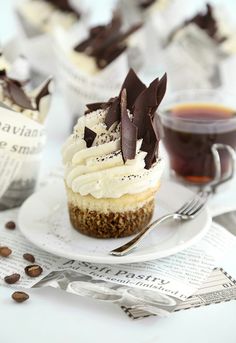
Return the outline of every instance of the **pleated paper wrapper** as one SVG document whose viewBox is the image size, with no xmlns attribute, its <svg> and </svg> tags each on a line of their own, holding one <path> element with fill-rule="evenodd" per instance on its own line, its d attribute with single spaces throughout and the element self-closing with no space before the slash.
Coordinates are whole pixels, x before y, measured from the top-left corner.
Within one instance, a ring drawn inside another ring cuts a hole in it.
<svg viewBox="0 0 236 343">
<path fill-rule="evenodd" d="M 3 210 L 14 207 L 19 206 L 28 196 L 32 194 L 36 186 L 40 165 L 42 150 L 45 144 L 46 139 L 44 126 L 33 120 L 26 117 L 20 113 L 0 107 L 0 210 Z"/>
</svg>

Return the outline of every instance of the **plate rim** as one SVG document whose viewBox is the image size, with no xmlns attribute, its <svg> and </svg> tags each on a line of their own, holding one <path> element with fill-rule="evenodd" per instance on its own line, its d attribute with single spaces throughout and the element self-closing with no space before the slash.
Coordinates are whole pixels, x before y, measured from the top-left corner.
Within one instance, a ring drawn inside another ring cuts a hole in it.
<svg viewBox="0 0 236 343">
<path fill-rule="evenodd" d="M 32 235 L 27 234 L 28 230 L 25 230 L 22 223 L 22 214 L 25 208 L 32 199 L 37 196 L 39 192 L 46 191 L 44 190 L 53 186 L 57 188 L 57 185 L 62 184 L 62 180 L 58 180 L 53 183 L 47 185 L 40 189 L 36 192 L 31 195 L 22 205 L 18 214 L 18 224 L 20 231 L 28 241 L 38 248 L 42 250 L 52 254 L 56 256 L 68 259 L 87 262 L 91 263 L 112 264 L 117 264 L 136 263 L 149 261 L 167 257 L 186 249 L 195 243 L 197 243 L 207 232 L 209 230 L 212 223 L 212 217 L 211 212 L 207 204 L 204 209 L 206 216 L 207 220 L 203 228 L 194 236 L 186 242 L 181 243 L 174 246 L 173 248 L 167 249 L 165 254 L 156 252 L 147 253 L 140 255 L 133 255 L 131 254 L 118 257 L 110 255 L 109 254 L 104 259 L 104 256 L 92 257 L 84 254 L 79 257 L 67 252 L 64 254 L 62 249 L 58 255 L 58 248 L 50 247 L 51 248 L 46 247 L 32 239 Z M 187 190 L 192 193 L 192 191 L 182 185 L 177 183 L 170 180 L 164 180 L 165 183 L 169 183 L 174 184 Z"/>
</svg>

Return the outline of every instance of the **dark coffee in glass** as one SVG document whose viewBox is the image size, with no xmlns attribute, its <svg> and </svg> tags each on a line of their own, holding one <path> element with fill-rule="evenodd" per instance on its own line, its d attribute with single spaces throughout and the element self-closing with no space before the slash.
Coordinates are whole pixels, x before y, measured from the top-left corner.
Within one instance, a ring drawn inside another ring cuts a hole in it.
<svg viewBox="0 0 236 343">
<path fill-rule="evenodd" d="M 161 115 L 164 132 L 164 137 L 163 142 L 169 156 L 170 162 L 170 166 L 178 176 L 182 177 L 187 181 L 197 184 L 207 183 L 213 179 L 215 175 L 215 166 L 211 149 L 214 143 L 219 143 L 236 148 L 236 111 L 231 107 L 211 102 L 183 102 L 178 104 L 174 104 L 164 110 Z M 229 154 L 224 150 L 219 151 L 221 166 L 221 171 L 223 177 L 229 170 L 229 166 L 231 162 Z"/>
</svg>

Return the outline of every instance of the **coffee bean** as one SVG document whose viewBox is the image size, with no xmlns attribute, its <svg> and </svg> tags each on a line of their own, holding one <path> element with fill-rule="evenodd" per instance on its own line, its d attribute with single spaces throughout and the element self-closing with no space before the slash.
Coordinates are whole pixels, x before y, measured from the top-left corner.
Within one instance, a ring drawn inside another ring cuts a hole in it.
<svg viewBox="0 0 236 343">
<path fill-rule="evenodd" d="M 4 247 L 0 247 L 0 256 L 4 257 L 8 257 L 12 252 L 12 250 L 7 247 L 3 246 Z"/>
<path fill-rule="evenodd" d="M 29 300 L 29 296 L 28 294 L 24 292 L 17 291 L 12 294 L 12 299 L 19 303 L 21 303 L 27 300 L 28 298 Z"/>
<path fill-rule="evenodd" d="M 10 221 L 5 224 L 5 228 L 12 230 L 14 230 L 16 227 L 16 225 L 14 221 Z"/>
<path fill-rule="evenodd" d="M 24 255 L 23 253 L 23 258 L 28 261 L 32 263 L 36 262 L 35 261 L 35 258 L 32 254 L 26 253 Z"/>
<path fill-rule="evenodd" d="M 17 282 L 20 278 L 20 274 L 14 273 L 14 274 L 7 276 L 4 278 L 5 282 L 9 284 L 13 284 Z"/>
<path fill-rule="evenodd" d="M 25 272 L 28 276 L 33 277 L 38 277 L 43 271 L 44 270 L 40 267 L 42 266 L 36 265 L 30 265 L 26 267 L 25 268 Z"/>
</svg>

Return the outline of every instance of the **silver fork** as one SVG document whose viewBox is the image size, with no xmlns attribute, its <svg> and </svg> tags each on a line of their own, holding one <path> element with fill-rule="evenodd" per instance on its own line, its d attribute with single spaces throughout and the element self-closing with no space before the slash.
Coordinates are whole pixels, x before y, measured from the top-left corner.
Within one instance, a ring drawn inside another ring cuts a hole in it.
<svg viewBox="0 0 236 343">
<path fill-rule="evenodd" d="M 110 255 L 118 256 L 122 256 L 127 254 L 131 252 L 144 238 L 148 234 L 160 224 L 164 222 L 172 219 L 177 220 L 188 220 L 192 219 L 201 211 L 207 200 L 209 195 L 211 194 L 211 190 L 204 190 L 206 191 L 201 191 L 196 194 L 180 208 L 176 211 L 163 216 L 159 218 L 150 224 L 146 227 L 138 234 L 131 240 L 125 244 L 109 252 Z"/>
</svg>

